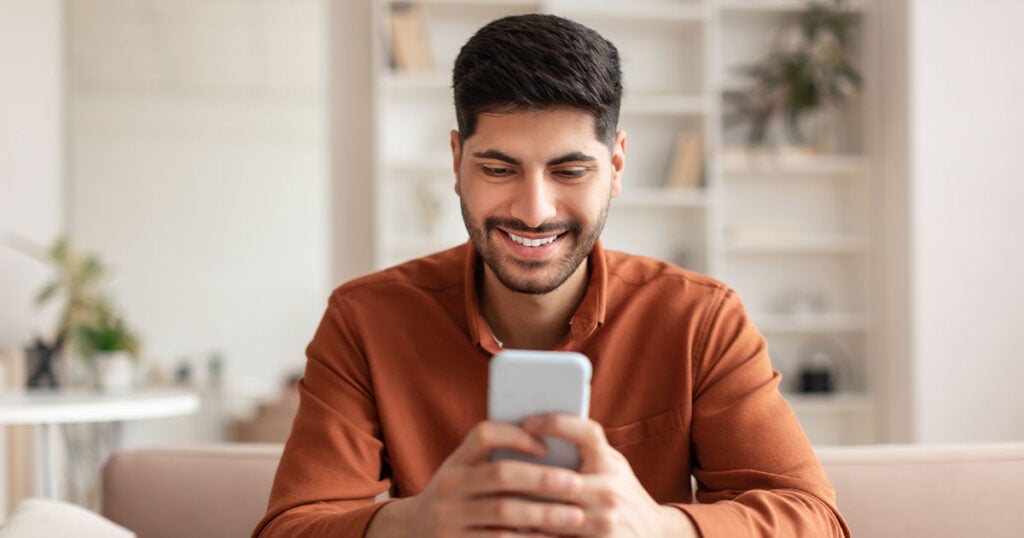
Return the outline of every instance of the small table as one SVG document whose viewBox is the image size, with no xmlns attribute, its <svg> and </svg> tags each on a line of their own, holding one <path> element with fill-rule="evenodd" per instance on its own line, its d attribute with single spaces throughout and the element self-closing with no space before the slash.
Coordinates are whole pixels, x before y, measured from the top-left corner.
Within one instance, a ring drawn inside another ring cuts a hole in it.
<svg viewBox="0 0 1024 538">
<path fill-rule="evenodd" d="M 145 389 L 114 393 L 106 393 L 93 390 L 31 390 L 11 392 L 0 392 L 0 425 L 35 425 L 40 451 L 43 455 L 39 469 L 43 493 L 48 498 L 55 498 L 57 489 L 53 467 L 55 456 L 51 438 L 53 425 L 95 422 L 117 422 L 161 418 L 191 414 L 199 410 L 200 400 L 196 393 L 171 389 Z"/>
</svg>

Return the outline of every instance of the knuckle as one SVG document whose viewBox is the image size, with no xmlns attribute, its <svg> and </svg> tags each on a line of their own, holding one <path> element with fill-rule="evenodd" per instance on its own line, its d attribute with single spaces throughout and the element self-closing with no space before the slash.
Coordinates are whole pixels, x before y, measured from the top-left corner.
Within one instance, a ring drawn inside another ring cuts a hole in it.
<svg viewBox="0 0 1024 538">
<path fill-rule="evenodd" d="M 557 528 L 565 525 L 570 516 L 568 514 L 571 508 L 551 504 L 545 507 L 540 519 L 543 525 L 550 527 Z"/>
<path fill-rule="evenodd" d="M 540 480 L 539 486 L 542 492 L 556 493 L 569 492 L 574 484 L 574 477 L 565 472 L 557 470 L 546 470 Z"/>
<path fill-rule="evenodd" d="M 486 444 L 487 441 L 493 438 L 493 426 L 487 422 L 482 422 L 473 427 L 468 436 L 473 442 Z"/>
<path fill-rule="evenodd" d="M 497 521 L 502 522 L 510 521 L 514 517 L 515 507 L 507 498 L 499 498 L 494 501 L 493 510 L 493 515 Z"/>
<path fill-rule="evenodd" d="M 610 534 L 615 528 L 616 519 L 613 513 L 609 511 L 602 511 L 594 516 L 592 519 L 592 525 L 595 531 L 601 534 Z"/>
<path fill-rule="evenodd" d="M 619 506 L 619 495 L 613 488 L 607 487 L 602 487 L 596 491 L 596 497 L 600 505 L 611 510 Z"/>
<path fill-rule="evenodd" d="M 547 470 L 540 476 L 539 486 L 541 490 L 546 492 L 557 491 L 562 480 L 560 474 L 556 471 Z"/>
<path fill-rule="evenodd" d="M 511 482 L 515 474 L 515 470 L 511 462 L 505 461 L 501 461 L 493 464 L 490 469 L 489 478 L 490 482 L 498 486 L 506 486 Z"/>
</svg>

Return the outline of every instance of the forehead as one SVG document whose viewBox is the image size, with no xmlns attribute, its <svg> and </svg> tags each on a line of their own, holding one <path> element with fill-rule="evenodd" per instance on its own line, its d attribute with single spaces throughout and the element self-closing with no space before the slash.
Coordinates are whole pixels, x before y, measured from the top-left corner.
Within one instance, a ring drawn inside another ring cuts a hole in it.
<svg viewBox="0 0 1024 538">
<path fill-rule="evenodd" d="M 544 155 L 586 150 L 593 153 L 597 147 L 604 147 L 603 143 L 597 138 L 594 117 L 588 112 L 573 108 L 549 108 L 549 109 L 506 112 L 495 112 L 481 113 L 478 117 L 474 134 L 465 140 L 465 144 L 473 150 L 488 149 L 498 149 L 505 152 Z"/>
</svg>

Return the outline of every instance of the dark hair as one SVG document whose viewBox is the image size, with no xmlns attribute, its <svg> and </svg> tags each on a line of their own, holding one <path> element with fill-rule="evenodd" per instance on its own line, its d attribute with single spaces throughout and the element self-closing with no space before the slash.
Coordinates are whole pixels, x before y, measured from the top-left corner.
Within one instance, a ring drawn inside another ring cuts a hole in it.
<svg viewBox="0 0 1024 538">
<path fill-rule="evenodd" d="M 455 61 L 453 72 L 454 101 L 461 144 L 475 132 L 478 114 L 486 112 L 526 110 L 538 110 L 558 106 L 567 106 L 587 111 L 595 118 L 595 136 L 609 146 L 613 144 L 617 127 L 622 90 L 621 73 L 618 51 L 615 46 L 595 31 L 571 20 L 551 15 L 531 14 L 501 18 L 489 23 L 476 32 L 461 49 Z"/>
</svg>

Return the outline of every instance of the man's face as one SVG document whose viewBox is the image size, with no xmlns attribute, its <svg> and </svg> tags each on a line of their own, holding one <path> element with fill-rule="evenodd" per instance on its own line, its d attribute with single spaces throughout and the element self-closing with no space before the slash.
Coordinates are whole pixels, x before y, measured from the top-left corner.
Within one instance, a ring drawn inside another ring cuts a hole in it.
<svg viewBox="0 0 1024 538">
<path fill-rule="evenodd" d="M 539 111 L 481 114 L 478 118 L 476 132 L 459 147 L 457 131 L 452 132 L 451 139 L 456 177 L 456 192 L 460 195 L 463 217 L 471 239 L 489 269 L 506 288 L 520 293 L 541 294 L 553 291 L 568 279 L 588 256 L 603 229 L 610 200 L 620 192 L 625 150 L 625 134 L 619 131 L 612 149 L 596 138 L 593 117 L 585 111 L 567 108 L 553 108 Z"/>
</svg>

